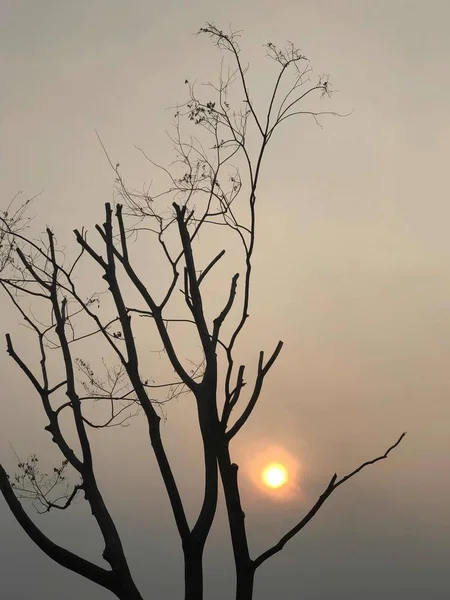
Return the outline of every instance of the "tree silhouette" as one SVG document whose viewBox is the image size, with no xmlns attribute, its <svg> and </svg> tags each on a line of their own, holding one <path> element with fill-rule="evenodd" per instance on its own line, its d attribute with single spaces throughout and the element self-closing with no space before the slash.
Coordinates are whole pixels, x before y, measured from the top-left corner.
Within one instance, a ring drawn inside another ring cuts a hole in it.
<svg viewBox="0 0 450 600">
<path fill-rule="evenodd" d="M 24 235 L 22 208 L 11 218 L 6 211 L 0 215 L 2 248 L 1 286 L 37 339 L 40 355 L 35 367 L 28 366 L 8 334 L 7 351 L 34 388 L 49 422 L 45 428 L 63 457 L 51 474 L 41 472 L 36 455 L 18 463 L 19 473 L 10 478 L 0 465 L 0 489 L 11 511 L 30 538 L 54 561 L 107 589 L 122 600 L 142 600 L 144 596 L 133 580 L 118 531 L 103 496 L 95 472 L 90 430 L 123 425 L 138 412 L 146 419 L 150 442 L 172 510 L 184 556 L 185 599 L 200 600 L 203 595 L 203 553 L 216 513 L 219 483 L 223 486 L 236 573 L 236 599 L 251 600 L 256 569 L 280 550 L 313 518 L 330 495 L 340 486 L 367 466 L 383 459 L 402 441 L 404 433 L 387 451 L 344 476 L 333 475 L 317 502 L 278 542 L 257 557 L 251 557 L 239 489 L 238 466 L 232 459 L 231 443 L 254 411 L 266 377 L 283 349 L 281 340 L 268 355 L 260 351 L 255 376 L 246 380 L 245 365 L 237 363 L 236 350 L 249 315 L 253 255 L 255 250 L 257 193 L 269 141 L 285 121 L 308 115 L 318 123 L 321 115 L 336 113 L 307 109 L 309 99 L 329 97 L 332 91 L 327 77 L 314 78 L 308 59 L 292 44 L 280 49 L 270 42 L 265 46 L 267 56 L 278 68 L 265 113 L 259 113 L 252 97 L 238 42 L 239 32 L 225 32 L 208 23 L 198 34 L 207 35 L 215 46 L 231 58 L 232 68 L 221 67 L 218 84 L 208 84 L 209 99 L 198 97 L 195 86 L 187 80 L 188 100 L 174 109 L 175 162 L 167 168 L 147 160 L 168 179 L 168 186 L 158 193 L 138 192 L 127 187 L 118 165 L 109 159 L 120 200 L 114 207 L 106 203 L 104 225 L 96 225 L 97 240 L 90 242 L 84 229 L 74 231 L 79 253 L 71 262 L 48 227 L 40 241 Z M 204 484 L 202 504 L 195 520 L 190 524 L 161 436 L 161 404 L 183 394 L 190 394 L 195 400 L 203 453 Z M 68 509 L 81 491 L 104 540 L 103 558 L 109 567 L 101 567 L 52 542 L 28 516 L 19 500 L 30 499 L 40 512 Z M 222 305 L 217 311 L 204 290 L 206 281 L 226 253 L 224 248 L 215 255 L 199 240 L 199 232 L 211 230 L 241 252 L 242 260 L 228 281 Z M 139 347 L 139 333 L 145 323 L 159 339 L 175 377 L 167 382 L 156 381 L 145 374 L 146 364 Z M 151 235 L 156 241 L 170 277 L 164 293 L 155 292 L 151 270 L 144 277 L 136 266 L 140 243 Z M 191 326 L 201 347 L 201 359 L 192 363 L 181 360 L 177 347 L 177 325 Z M 104 374 L 79 354 L 79 347 L 98 337 L 114 358 L 113 364 L 104 362 Z M 87 262 L 93 264 L 107 289 L 86 295 L 81 289 L 76 270 Z M 100 424 L 91 417 L 88 404 L 97 399 L 109 404 L 108 416 Z M 72 419 L 78 444 L 71 444 L 61 416 Z M 48 354 L 59 357 L 61 369 L 51 368 Z M 186 123 L 197 130 L 196 136 L 185 136 L 182 129 Z M 180 312 L 176 318 L 170 316 L 174 307 Z M 33 312 L 27 309 L 32 299 Z"/>
</svg>

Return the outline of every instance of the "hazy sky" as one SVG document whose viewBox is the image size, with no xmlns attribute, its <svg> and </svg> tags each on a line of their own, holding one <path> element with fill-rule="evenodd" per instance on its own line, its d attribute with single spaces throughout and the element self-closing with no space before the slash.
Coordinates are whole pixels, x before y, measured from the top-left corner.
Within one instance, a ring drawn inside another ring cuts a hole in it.
<svg viewBox="0 0 450 600">
<path fill-rule="evenodd" d="M 185 98 L 184 79 L 212 80 L 220 64 L 220 54 L 203 39 L 191 35 L 207 20 L 243 30 L 242 48 L 252 65 L 250 75 L 254 100 L 262 102 L 274 67 L 264 59 L 263 43 L 293 41 L 303 50 L 319 73 L 328 73 L 337 92 L 328 107 L 353 114 L 346 119 L 326 118 L 321 129 L 308 120 L 289 123 L 273 143 L 259 193 L 260 223 L 251 318 L 242 353 L 249 363 L 282 338 L 285 348 L 266 385 L 257 411 L 233 448 L 242 469 L 242 485 L 253 555 L 265 549 L 302 516 L 336 471 L 341 474 L 384 450 L 406 429 L 409 435 L 394 455 L 341 488 L 314 521 L 257 575 L 256 599 L 353 600 L 438 600 L 449 594 L 450 516 L 450 219 L 447 176 L 450 151 L 449 0 L 302 0 L 206 2 L 88 0 L 0 0 L 0 179 L 4 206 L 20 188 L 28 196 L 45 189 L 36 206 L 35 226 L 52 225 L 62 243 L 70 245 L 72 228 L 101 222 L 103 202 L 111 200 L 113 178 L 94 133 L 97 128 L 114 161 L 120 161 L 129 184 L 139 187 L 155 175 L 133 146 L 140 146 L 162 163 L 171 159 L 165 128 L 172 120 L 166 108 Z M 182 559 L 167 502 L 150 455 L 143 422 L 135 421 L 130 428 L 95 435 L 96 458 L 104 491 L 119 524 L 137 581 L 145 598 L 163 600 L 181 597 Z M 104 600 L 113 596 L 51 562 L 26 536 L 0 500 L 0 577 L 6 600 L 27 600 L 31 598 Z M 6 468 L 15 468 L 10 442 L 21 455 L 54 456 L 39 404 L 5 351 L 0 354 L 2 397 L 0 408 L 0 458 Z M 190 399 L 171 404 L 163 431 L 190 512 L 197 508 L 198 452 Z M 252 464 L 270 447 L 281 447 L 299 466 L 299 490 L 289 501 L 277 502 L 260 492 L 252 480 Z M 66 513 L 40 517 L 38 522 L 53 538 L 88 557 L 96 558 L 101 545 L 82 502 Z M 233 572 L 227 526 L 221 513 L 207 548 L 207 598 L 231 599 Z M 10 331 L 27 358 L 35 356 L 17 316 L 1 298 L 0 334 Z M 96 282 L 94 271 L 85 271 L 86 282 Z M 157 342 L 148 341 L 148 349 L 157 349 Z"/>
</svg>

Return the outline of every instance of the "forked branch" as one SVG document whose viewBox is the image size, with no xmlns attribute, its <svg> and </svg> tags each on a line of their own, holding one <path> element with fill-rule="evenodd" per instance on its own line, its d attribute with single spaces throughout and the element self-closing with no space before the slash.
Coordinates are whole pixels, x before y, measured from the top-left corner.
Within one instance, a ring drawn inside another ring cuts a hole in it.
<svg viewBox="0 0 450 600">
<path fill-rule="evenodd" d="M 283 345 L 283 341 L 279 341 L 275 349 L 267 363 L 264 366 L 264 352 L 260 351 L 256 381 L 252 395 L 247 405 L 242 414 L 230 429 L 226 432 L 227 439 L 230 440 L 234 437 L 243 426 L 250 416 L 259 398 L 262 388 L 265 376 L 273 365 L 281 351 Z M 240 371 L 238 375 L 238 383 L 239 389 L 242 388 L 242 377 L 243 371 Z"/>
</svg>

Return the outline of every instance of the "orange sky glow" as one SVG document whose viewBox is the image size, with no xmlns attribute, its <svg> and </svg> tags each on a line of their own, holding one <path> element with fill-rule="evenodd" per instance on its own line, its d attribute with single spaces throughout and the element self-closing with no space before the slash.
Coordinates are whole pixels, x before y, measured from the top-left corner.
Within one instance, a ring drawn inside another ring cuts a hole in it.
<svg viewBox="0 0 450 600">
<path fill-rule="evenodd" d="M 283 447 L 279 445 L 269 445 L 253 452 L 243 466 L 247 476 L 260 493 L 271 496 L 274 500 L 281 501 L 289 501 L 294 498 L 298 498 L 300 493 L 300 483 L 299 479 L 300 469 L 300 465 L 299 460 Z"/>
</svg>

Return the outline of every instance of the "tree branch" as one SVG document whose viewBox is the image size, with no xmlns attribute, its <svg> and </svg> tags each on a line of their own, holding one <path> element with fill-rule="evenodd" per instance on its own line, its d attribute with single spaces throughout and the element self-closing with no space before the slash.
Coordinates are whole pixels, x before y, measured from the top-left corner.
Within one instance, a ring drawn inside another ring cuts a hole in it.
<svg viewBox="0 0 450 600">
<path fill-rule="evenodd" d="M 387 458 L 390 453 L 401 443 L 406 434 L 405 431 L 393 445 L 388 448 L 384 454 L 376 458 L 363 463 L 356 469 L 349 474 L 343 477 L 339 481 L 337 474 L 334 474 L 327 487 L 314 505 L 304 518 L 287 533 L 281 538 L 279 542 L 260 555 L 253 563 L 255 570 L 264 562 L 275 554 L 281 551 L 286 544 L 300 531 L 304 528 L 315 515 L 330 496 L 339 486 L 347 481 L 361 471 L 367 466 L 372 465 Z"/>
<path fill-rule="evenodd" d="M 23 508 L 20 502 L 15 495 L 10 483 L 8 476 L 0 463 L 0 490 L 12 513 L 22 528 L 27 534 L 44 553 L 60 565 L 92 581 L 113 592 L 116 588 L 113 572 L 100 567 L 62 547 L 51 541 L 32 521 Z"/>
<path fill-rule="evenodd" d="M 257 375 L 254 390 L 250 399 L 244 411 L 232 427 L 226 432 L 227 439 L 230 440 L 235 436 L 245 423 L 251 414 L 259 398 L 265 377 L 277 358 L 283 346 L 283 342 L 279 341 L 272 355 L 266 364 L 263 367 L 264 353 L 263 351 L 260 352 Z"/>
<path fill-rule="evenodd" d="M 199 277 L 198 280 L 198 285 L 199 287 L 201 283 L 208 273 L 220 259 L 225 253 L 225 249 L 223 249 L 208 265 L 203 271 Z"/>
</svg>

